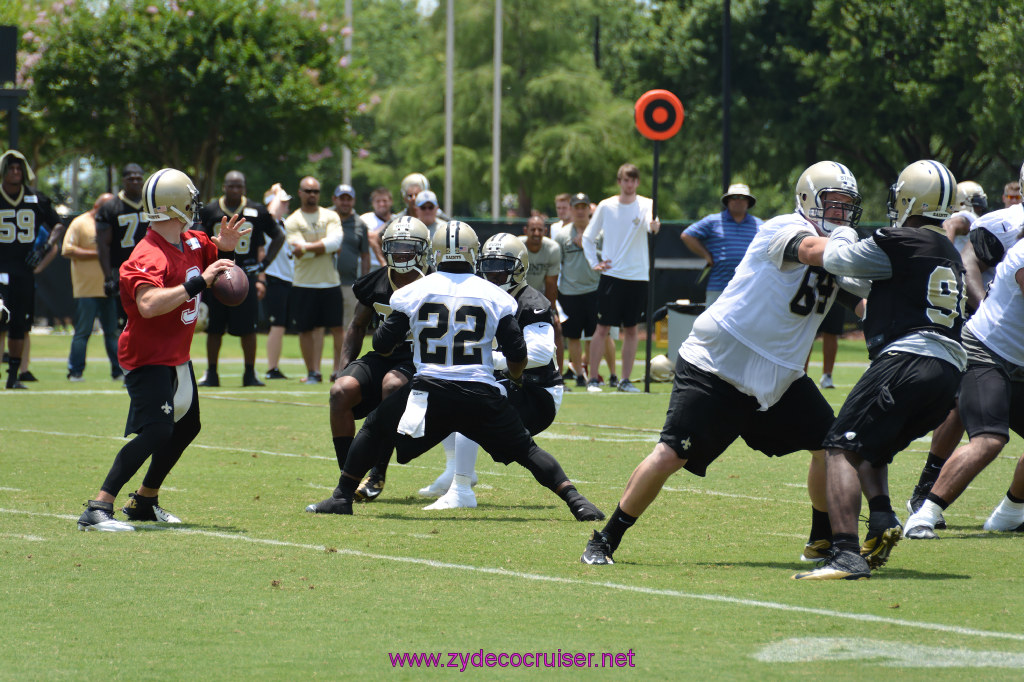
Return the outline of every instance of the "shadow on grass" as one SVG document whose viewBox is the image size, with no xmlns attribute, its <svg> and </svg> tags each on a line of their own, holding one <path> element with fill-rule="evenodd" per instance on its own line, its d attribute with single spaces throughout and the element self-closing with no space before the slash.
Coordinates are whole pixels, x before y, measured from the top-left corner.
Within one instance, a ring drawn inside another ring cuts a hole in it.
<svg viewBox="0 0 1024 682">
<path fill-rule="evenodd" d="M 218 532 L 240 534 L 245 534 L 249 531 L 233 526 L 206 524 L 184 523 L 173 524 L 167 523 L 148 523 L 146 524 L 136 523 L 134 527 L 136 531 L 159 531 L 192 529 L 213 532 Z"/>
</svg>

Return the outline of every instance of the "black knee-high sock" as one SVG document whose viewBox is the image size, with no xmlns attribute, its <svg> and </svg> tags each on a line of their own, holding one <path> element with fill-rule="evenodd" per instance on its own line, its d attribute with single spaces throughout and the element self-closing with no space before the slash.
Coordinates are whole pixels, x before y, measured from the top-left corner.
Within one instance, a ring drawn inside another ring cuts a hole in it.
<svg viewBox="0 0 1024 682">
<path fill-rule="evenodd" d="M 173 436 L 173 425 L 169 423 L 154 423 L 144 427 L 135 438 L 125 444 L 117 454 L 104 482 L 101 487 L 102 491 L 116 497 L 125 484 L 132 478 L 150 456 Z"/>
<path fill-rule="evenodd" d="M 20 357 L 9 356 L 8 363 L 8 368 L 7 387 L 11 387 L 17 382 L 21 361 Z"/>
<path fill-rule="evenodd" d="M 622 511 L 618 505 L 610 516 L 602 532 L 607 536 L 611 548 L 613 552 L 617 549 L 625 532 L 634 525 L 638 517 L 631 516 Z"/>
<path fill-rule="evenodd" d="M 939 458 L 930 452 L 927 459 L 922 469 L 917 486 L 923 490 L 930 490 L 940 474 L 943 466 L 946 460 Z"/>
<path fill-rule="evenodd" d="M 882 512 L 893 513 L 889 496 L 883 495 L 879 495 L 868 500 L 869 510 L 870 513 Z"/>
<path fill-rule="evenodd" d="M 808 542 L 811 543 L 822 539 L 831 541 L 832 537 L 832 529 L 829 517 L 828 512 L 815 509 L 812 506 L 812 525 Z"/>
<path fill-rule="evenodd" d="M 337 437 L 333 437 L 333 445 L 339 468 L 339 470 L 343 470 L 349 451 L 353 441 L 354 437 L 350 436 L 339 436 Z"/>
<path fill-rule="evenodd" d="M 541 448 L 531 440 L 531 445 L 526 455 L 515 461 L 528 470 L 540 484 L 555 492 L 563 499 L 569 487 L 575 492 L 575 488 L 571 485 L 559 492 L 558 487 L 569 480 L 559 463 L 551 454 Z"/>
<path fill-rule="evenodd" d="M 839 550 L 845 550 L 859 553 L 860 549 L 859 540 L 857 534 L 851 534 L 837 533 L 832 536 L 833 547 Z"/>
</svg>

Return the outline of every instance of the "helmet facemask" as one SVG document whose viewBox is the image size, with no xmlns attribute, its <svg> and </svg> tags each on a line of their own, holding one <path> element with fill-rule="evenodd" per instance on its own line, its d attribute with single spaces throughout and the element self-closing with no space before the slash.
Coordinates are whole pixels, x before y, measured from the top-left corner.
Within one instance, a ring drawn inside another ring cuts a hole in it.
<svg viewBox="0 0 1024 682">
<path fill-rule="evenodd" d="M 486 256 L 480 258 L 477 264 L 477 273 L 492 283 L 507 291 L 513 291 L 519 284 L 515 278 L 515 274 L 522 266 L 519 259 L 506 256 Z"/>
<path fill-rule="evenodd" d="M 426 265 L 429 250 L 427 242 L 417 239 L 391 239 L 383 242 L 382 249 L 389 267 L 396 273 L 406 273 L 412 271 L 417 271 L 422 275 Z"/>
</svg>

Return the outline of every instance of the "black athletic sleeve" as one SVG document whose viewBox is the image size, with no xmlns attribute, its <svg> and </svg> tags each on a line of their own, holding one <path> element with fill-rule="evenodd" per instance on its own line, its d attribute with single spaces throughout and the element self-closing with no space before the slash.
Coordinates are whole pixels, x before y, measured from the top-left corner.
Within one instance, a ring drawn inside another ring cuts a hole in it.
<svg viewBox="0 0 1024 682">
<path fill-rule="evenodd" d="M 1002 259 L 1005 253 L 1005 249 L 1000 241 L 994 234 L 983 228 L 979 228 L 971 231 L 968 235 L 978 260 L 990 268 L 995 267 Z"/>
<path fill-rule="evenodd" d="M 409 317 L 405 313 L 393 311 L 374 333 L 372 343 L 374 351 L 384 355 L 390 354 L 398 344 L 402 343 L 406 338 L 411 326 Z M 523 344 L 524 352 L 525 358 L 525 344 Z"/>
<path fill-rule="evenodd" d="M 514 363 L 524 360 L 527 356 L 527 346 L 521 330 L 514 316 L 508 315 L 499 320 L 495 336 L 507 360 Z"/>
<path fill-rule="evenodd" d="M 862 298 L 844 289 L 840 288 L 835 301 L 848 309 L 855 312 L 856 306 L 861 302 Z"/>
</svg>

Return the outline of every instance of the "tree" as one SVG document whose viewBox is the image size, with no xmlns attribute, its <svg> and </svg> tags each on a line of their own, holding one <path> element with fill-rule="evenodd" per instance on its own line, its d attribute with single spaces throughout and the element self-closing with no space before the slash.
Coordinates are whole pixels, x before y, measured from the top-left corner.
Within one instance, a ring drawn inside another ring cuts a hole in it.
<svg viewBox="0 0 1024 682">
<path fill-rule="evenodd" d="M 196 174 L 204 196 L 211 195 L 222 162 L 239 163 L 251 157 L 263 165 L 353 139 L 347 119 L 363 98 L 365 79 L 341 61 L 338 22 L 282 0 L 170 0 L 147 6 L 144 2 L 110 3 L 96 14 L 92 3 L 73 4 L 59 32 L 50 32 L 48 46 L 33 70 L 33 103 L 46 111 L 46 120 L 72 143 L 116 165 L 132 161 L 176 167 Z"/>
</svg>

